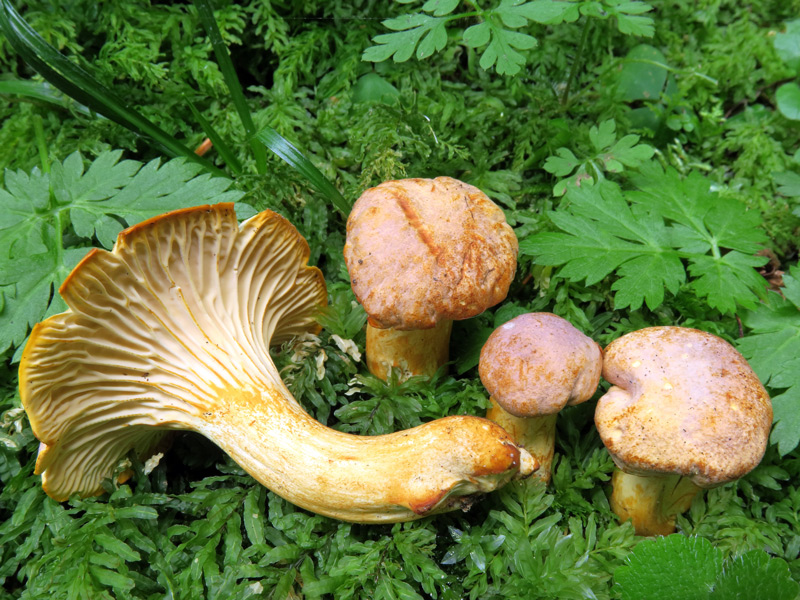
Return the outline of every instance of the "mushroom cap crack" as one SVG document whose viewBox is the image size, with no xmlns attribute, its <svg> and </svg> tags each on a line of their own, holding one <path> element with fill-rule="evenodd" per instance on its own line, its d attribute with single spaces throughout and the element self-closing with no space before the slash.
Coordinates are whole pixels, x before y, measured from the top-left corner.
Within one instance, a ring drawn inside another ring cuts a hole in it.
<svg viewBox="0 0 800 600">
<path fill-rule="evenodd" d="M 433 328 L 441 319 L 457 320 L 472 317 L 504 299 L 515 273 L 518 244 L 514 232 L 506 222 L 502 210 L 477 188 L 448 177 L 433 179 L 408 179 L 385 182 L 364 192 L 355 204 L 348 219 L 344 254 L 355 295 L 365 308 L 374 327 L 408 330 Z"/>
</svg>

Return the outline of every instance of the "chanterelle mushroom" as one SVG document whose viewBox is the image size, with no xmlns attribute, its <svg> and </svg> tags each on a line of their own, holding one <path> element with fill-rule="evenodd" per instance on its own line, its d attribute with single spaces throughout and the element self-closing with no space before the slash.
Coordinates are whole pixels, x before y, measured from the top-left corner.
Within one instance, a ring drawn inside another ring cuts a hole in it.
<svg viewBox="0 0 800 600">
<path fill-rule="evenodd" d="M 515 273 L 518 244 L 514 232 L 506 222 L 502 210 L 477 188 L 448 177 L 433 179 L 409 179 L 385 182 L 364 192 L 355 204 L 348 219 L 344 255 L 354 292 L 369 316 L 366 353 L 369 371 L 385 380 L 390 368 L 398 368 L 408 375 L 431 375 L 448 360 L 448 348 L 452 321 L 472 317 L 503 300 Z"/>
<path fill-rule="evenodd" d="M 611 343 L 605 350 L 603 377 L 614 385 L 597 403 L 595 421 L 600 435 L 619 469 L 613 476 L 612 508 L 623 521 L 631 518 L 639 535 L 665 535 L 674 531 L 675 515 L 687 510 L 699 488 L 710 488 L 735 480 L 752 470 L 760 461 L 765 451 L 772 420 L 772 406 L 766 391 L 742 355 L 721 338 L 695 329 L 676 327 L 652 327 L 629 333 Z"/>
<path fill-rule="evenodd" d="M 20 364 L 20 394 L 35 434 L 42 441 L 36 466 L 48 494 L 59 501 L 76 492 L 85 495 L 102 492 L 101 483 L 131 449 L 146 453 L 169 428 L 197 431 L 214 441 L 260 482 L 293 503 L 325 515 L 358 522 L 387 522 L 407 520 L 457 507 L 470 495 L 491 490 L 517 475 L 533 471 L 532 457 L 516 447 L 502 428 L 478 417 L 449 417 L 387 436 L 361 437 L 337 432 L 312 419 L 289 393 L 271 359 L 267 347 L 318 327 L 311 318 L 315 308 L 326 302 L 326 289 L 320 270 L 307 266 L 308 244 L 284 218 L 267 210 L 239 226 L 230 203 L 176 211 L 122 231 L 112 252 L 92 250 L 60 288 L 69 309 L 35 326 Z"/>
<path fill-rule="evenodd" d="M 564 319 L 549 313 L 526 313 L 506 322 L 493 332 L 483 347 L 480 355 L 479 370 L 481 381 L 491 395 L 492 406 L 487 413 L 487 418 L 498 423 L 512 435 L 516 442 L 528 450 L 541 465 L 536 475 L 546 482 L 550 480 L 550 469 L 553 456 L 557 413 L 566 406 L 581 403 L 592 397 L 599 383 L 603 356 L 599 345 Z"/>
</svg>

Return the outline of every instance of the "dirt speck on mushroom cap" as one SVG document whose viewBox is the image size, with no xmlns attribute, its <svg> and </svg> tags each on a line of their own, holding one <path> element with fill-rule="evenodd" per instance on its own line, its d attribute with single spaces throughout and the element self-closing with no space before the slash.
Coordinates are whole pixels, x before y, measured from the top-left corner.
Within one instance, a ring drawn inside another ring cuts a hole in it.
<svg viewBox="0 0 800 600">
<path fill-rule="evenodd" d="M 470 318 L 505 299 L 516 269 L 517 240 L 501 209 L 477 188 L 448 177 L 434 179 L 408 179 L 385 182 L 364 192 L 355 204 L 348 219 L 344 254 L 355 295 L 367 311 L 373 326 L 406 330 L 431 328 L 440 320 Z"/>
<path fill-rule="evenodd" d="M 519 316 L 498 327 L 491 335 L 482 349 L 479 367 L 481 381 L 495 400 L 507 411 L 516 417 L 531 417 L 557 413 L 568 404 L 576 404 L 589 399 L 594 393 L 599 382 L 602 365 L 602 352 L 597 343 L 574 327 L 569 321 L 550 313 L 528 313 Z"/>
<path fill-rule="evenodd" d="M 689 477 L 696 485 L 707 488 L 737 479 L 751 470 L 759 463 L 766 449 L 772 418 L 772 408 L 768 394 L 748 363 L 735 348 L 717 336 L 694 329 L 678 327 L 652 327 L 630 333 L 611 343 L 605 350 L 603 377 L 614 385 L 598 402 L 595 419 L 600 436 L 617 464 L 622 470 L 636 474 L 673 473 Z"/>
</svg>

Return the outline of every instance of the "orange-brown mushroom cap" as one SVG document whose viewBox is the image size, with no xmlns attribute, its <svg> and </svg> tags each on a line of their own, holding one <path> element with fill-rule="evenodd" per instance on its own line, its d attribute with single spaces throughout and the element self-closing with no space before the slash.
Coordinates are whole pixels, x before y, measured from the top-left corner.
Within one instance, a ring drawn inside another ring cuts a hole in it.
<svg viewBox="0 0 800 600">
<path fill-rule="evenodd" d="M 479 375 L 484 386 L 503 409 L 516 417 L 532 417 L 557 413 L 567 405 L 577 404 L 591 398 L 598 386 L 602 365 L 602 352 L 599 345 L 566 320 L 551 313 L 527 313 L 510 320 L 496 329 L 482 348 L 479 365 Z"/>
<path fill-rule="evenodd" d="M 683 327 L 652 327 L 630 333 L 612 342 L 605 350 L 603 377 L 614 385 L 598 402 L 594 420 L 601 437 L 618 467 L 626 472 L 641 475 L 658 473 L 684 475 L 700 487 L 708 488 L 737 479 L 751 470 L 759 463 L 765 451 L 772 421 L 772 406 L 766 390 L 741 354 L 725 341 L 709 333 Z"/>
<path fill-rule="evenodd" d="M 439 320 L 459 320 L 474 316 L 505 299 L 516 269 L 517 240 L 501 209 L 477 188 L 448 177 L 433 179 L 408 179 L 385 182 L 364 192 L 355 204 L 348 219 L 344 255 L 355 295 L 368 313 L 371 326 L 409 330 L 433 328 Z"/>
</svg>

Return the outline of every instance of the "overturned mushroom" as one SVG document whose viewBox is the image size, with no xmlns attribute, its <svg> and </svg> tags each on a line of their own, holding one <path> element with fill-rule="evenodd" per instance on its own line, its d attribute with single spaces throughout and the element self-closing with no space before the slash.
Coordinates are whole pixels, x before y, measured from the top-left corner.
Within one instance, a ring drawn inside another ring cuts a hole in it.
<svg viewBox="0 0 800 600">
<path fill-rule="evenodd" d="M 613 386 L 598 402 L 594 418 L 600 435 L 618 468 L 612 478 L 611 508 L 623 521 L 631 519 L 638 535 L 667 535 L 675 530 L 675 516 L 687 510 L 699 488 L 710 488 L 735 480 L 755 468 L 764 454 L 772 421 L 771 403 L 765 389 L 742 355 L 721 338 L 695 329 L 676 327 L 652 327 L 629 333 L 614 341 L 606 348 L 603 375 Z"/>
<path fill-rule="evenodd" d="M 506 222 L 502 210 L 477 188 L 448 177 L 433 179 L 408 179 L 385 182 L 364 192 L 355 204 L 348 219 L 344 255 L 354 292 L 368 314 L 366 356 L 370 372 L 386 380 L 390 368 L 400 369 L 405 375 L 430 375 L 447 362 L 452 321 L 472 317 L 503 300 L 515 273 L 518 246 L 515 234 Z"/>
<path fill-rule="evenodd" d="M 197 431 L 216 443 L 262 484 L 297 505 L 325 515 L 357 522 L 388 522 L 409 520 L 468 504 L 472 494 L 490 491 L 516 476 L 532 472 L 534 462 L 497 425 L 478 417 L 449 417 L 386 436 L 358 437 L 328 429 L 306 414 L 282 382 L 267 348 L 318 327 L 311 318 L 315 309 L 326 302 L 326 289 L 320 270 L 307 266 L 308 244 L 286 220 L 268 210 L 239 225 L 230 203 L 176 211 L 122 231 L 112 252 L 93 249 L 71 273 L 60 290 L 69 308 L 34 327 L 20 364 L 20 394 L 40 447 L 36 468 L 47 494 L 60 501 L 77 492 L 83 495 L 102 493 L 102 482 L 129 451 L 137 451 L 144 459 L 168 429 Z"/>
<path fill-rule="evenodd" d="M 591 398 L 598 386 L 602 367 L 602 352 L 598 344 L 578 330 L 565 319 L 549 313 L 526 313 L 506 322 L 493 332 L 481 350 L 479 368 L 481 381 L 491 395 L 492 404 L 486 417 L 499 424 L 510 433 L 516 442 L 530 452 L 541 465 L 536 475 L 545 482 L 549 481 L 554 448 L 557 413 L 566 406 L 578 404 Z"/>
</svg>

